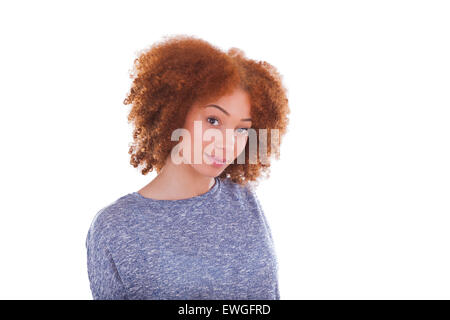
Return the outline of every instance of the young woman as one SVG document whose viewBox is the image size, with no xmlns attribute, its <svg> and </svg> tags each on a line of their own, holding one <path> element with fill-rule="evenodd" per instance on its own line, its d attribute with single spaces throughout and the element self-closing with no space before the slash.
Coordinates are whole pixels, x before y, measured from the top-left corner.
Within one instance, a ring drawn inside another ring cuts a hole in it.
<svg viewBox="0 0 450 320">
<path fill-rule="evenodd" d="M 271 64 L 249 60 L 241 50 L 232 48 L 225 52 L 203 40 L 188 36 L 175 36 L 155 44 L 138 56 L 132 74 L 133 84 L 123 104 L 132 104 L 128 119 L 134 126 L 134 143 L 130 146 L 131 164 L 135 167 L 140 166 L 144 175 L 156 168 L 157 176 L 141 189 L 123 196 L 99 211 L 91 223 L 86 240 L 88 274 L 93 299 L 280 299 L 278 283 L 278 265 L 271 233 L 254 188 L 257 184 L 257 178 L 269 170 L 271 155 L 277 152 L 288 123 L 288 99 L 279 74 Z M 256 161 L 252 161 L 252 152 L 259 151 L 264 144 L 265 155 L 256 152 Z M 273 144 L 272 132 L 278 132 L 278 144 Z M 183 134 L 176 140 L 178 131 Z M 253 133 L 257 140 L 251 139 Z"/>
</svg>

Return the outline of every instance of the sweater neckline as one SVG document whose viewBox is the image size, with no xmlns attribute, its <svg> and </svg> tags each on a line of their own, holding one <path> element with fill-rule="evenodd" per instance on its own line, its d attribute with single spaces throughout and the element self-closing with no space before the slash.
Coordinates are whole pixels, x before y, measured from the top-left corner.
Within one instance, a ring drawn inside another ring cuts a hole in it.
<svg viewBox="0 0 450 320">
<path fill-rule="evenodd" d="M 202 201 L 215 195 L 219 192 L 222 183 L 220 178 L 214 177 L 215 182 L 213 186 L 206 192 L 200 195 L 184 199 L 169 200 L 163 199 L 156 199 L 145 197 L 136 191 L 131 194 L 141 201 L 148 203 L 158 204 L 171 205 L 176 205 Z"/>
</svg>

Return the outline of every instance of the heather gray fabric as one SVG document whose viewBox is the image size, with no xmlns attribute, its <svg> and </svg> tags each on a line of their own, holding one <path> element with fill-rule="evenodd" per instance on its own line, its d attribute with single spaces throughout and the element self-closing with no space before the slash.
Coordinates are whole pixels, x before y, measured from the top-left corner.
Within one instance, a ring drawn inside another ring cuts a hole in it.
<svg viewBox="0 0 450 320">
<path fill-rule="evenodd" d="M 93 299 L 128 299 L 139 300 L 150 299 L 179 300 L 208 299 L 212 300 L 223 299 L 229 300 L 246 299 L 280 299 L 278 284 L 278 265 L 270 229 L 255 192 L 250 187 L 243 187 L 227 179 L 222 180 L 216 177 L 214 186 L 206 193 L 192 198 L 179 200 L 157 200 L 144 197 L 135 192 L 123 196 L 99 211 L 92 220 L 86 239 L 88 276 Z"/>
</svg>

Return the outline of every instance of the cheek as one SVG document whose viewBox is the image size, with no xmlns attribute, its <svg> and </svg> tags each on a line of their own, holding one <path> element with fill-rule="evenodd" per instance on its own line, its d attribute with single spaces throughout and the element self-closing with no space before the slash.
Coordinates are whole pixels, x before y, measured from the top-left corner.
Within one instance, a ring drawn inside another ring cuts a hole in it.
<svg viewBox="0 0 450 320">
<path fill-rule="evenodd" d="M 236 147 L 235 145 L 236 151 L 236 157 L 244 150 L 248 140 L 248 137 L 241 137 L 236 139 Z"/>
<path fill-rule="evenodd" d="M 194 119 L 191 119 L 185 124 L 184 129 L 185 129 L 189 131 L 190 137 L 189 135 L 190 141 L 191 151 L 193 152 L 195 147 L 197 147 L 198 150 L 200 145 L 202 144 L 202 138 L 203 132 L 201 132 L 201 135 L 196 136 L 194 135 L 195 131 Z M 205 130 L 204 129 L 204 125 L 202 123 L 202 127 L 203 126 L 201 131 Z M 196 121 L 200 121 L 199 119 L 195 119 Z"/>
</svg>

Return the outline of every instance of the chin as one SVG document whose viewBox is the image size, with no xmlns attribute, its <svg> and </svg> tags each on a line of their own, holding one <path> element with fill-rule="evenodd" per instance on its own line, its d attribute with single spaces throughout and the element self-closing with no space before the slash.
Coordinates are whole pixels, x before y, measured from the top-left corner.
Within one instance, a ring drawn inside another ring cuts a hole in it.
<svg viewBox="0 0 450 320">
<path fill-rule="evenodd" d="M 224 167 L 219 168 L 206 164 L 191 164 L 190 166 L 197 172 L 202 175 L 204 176 L 211 177 L 216 177 L 220 175 L 227 166 L 227 165 L 222 166 Z"/>
</svg>

